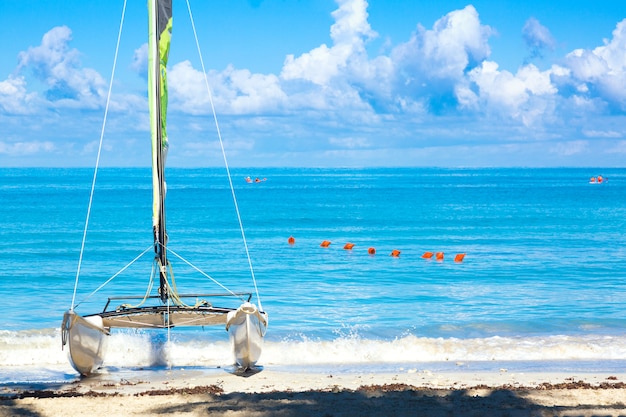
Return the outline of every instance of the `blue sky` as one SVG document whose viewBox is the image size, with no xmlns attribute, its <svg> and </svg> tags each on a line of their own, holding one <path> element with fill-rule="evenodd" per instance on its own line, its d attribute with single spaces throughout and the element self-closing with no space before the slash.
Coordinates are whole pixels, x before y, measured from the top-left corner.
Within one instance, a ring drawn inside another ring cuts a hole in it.
<svg viewBox="0 0 626 417">
<path fill-rule="evenodd" d="M 620 0 L 503 1 L 325 0 L 190 0 L 229 164 L 234 167 L 310 166 L 319 167 L 418 166 L 467 167 L 626 167 L 626 3 Z M 122 0 L 1 0 L 0 35 L 4 41 L 0 63 L 0 166 L 94 166 L 123 4 Z M 170 60 L 169 165 L 183 167 L 221 166 L 222 159 L 185 1 L 174 0 L 174 27 Z M 145 63 L 147 24 L 146 1 L 132 0 L 128 3 L 105 133 L 101 165 L 106 166 L 148 166 L 150 162 Z"/>
</svg>

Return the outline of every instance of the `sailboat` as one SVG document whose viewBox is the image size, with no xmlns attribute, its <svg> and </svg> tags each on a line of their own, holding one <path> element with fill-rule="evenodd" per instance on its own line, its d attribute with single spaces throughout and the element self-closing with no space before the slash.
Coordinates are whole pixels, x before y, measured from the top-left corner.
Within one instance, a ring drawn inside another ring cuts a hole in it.
<svg viewBox="0 0 626 417">
<path fill-rule="evenodd" d="M 262 308 L 257 289 L 257 304 L 251 302 L 253 292 L 235 292 L 196 294 L 179 294 L 173 279 L 171 257 L 175 256 L 205 275 L 201 270 L 168 248 L 165 202 L 166 191 L 165 174 L 165 161 L 168 148 L 168 140 L 166 131 L 167 95 L 167 66 L 172 26 L 172 0 L 148 0 L 149 31 L 148 92 L 152 149 L 153 244 L 135 259 L 153 251 L 154 257 L 149 283 L 159 281 L 158 292 L 153 293 L 148 289 L 144 295 L 108 297 L 103 310 L 98 312 L 84 315 L 76 313 L 76 291 L 82 258 L 82 249 L 71 308 L 64 313 L 61 332 L 63 346 L 68 346 L 69 360 L 76 371 L 85 376 L 93 374 L 104 364 L 106 339 L 114 328 L 151 329 L 168 329 L 181 326 L 198 326 L 221 325 L 228 331 L 235 363 L 241 368 L 246 369 L 253 367 L 259 359 L 268 323 L 268 315 Z M 213 306 L 214 300 L 223 300 L 227 297 L 235 297 L 236 302 L 226 307 Z M 256 290 L 256 280 L 250 263 L 253 283 Z M 86 235 L 89 216 L 89 209 L 84 235 Z M 230 181 L 235 207 L 237 203 Z M 248 253 L 242 225 L 242 236 Z M 92 190 L 96 182 L 95 172 Z M 86 240 L 83 236 L 83 249 Z M 115 275 L 104 284 L 114 279 Z M 134 300 L 135 305 L 128 303 Z"/>
</svg>

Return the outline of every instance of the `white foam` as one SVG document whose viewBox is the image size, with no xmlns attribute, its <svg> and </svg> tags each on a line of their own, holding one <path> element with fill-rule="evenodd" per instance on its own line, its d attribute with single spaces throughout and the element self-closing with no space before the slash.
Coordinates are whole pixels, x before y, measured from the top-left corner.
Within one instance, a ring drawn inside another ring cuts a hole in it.
<svg viewBox="0 0 626 417">
<path fill-rule="evenodd" d="M 203 335 L 196 339 L 190 338 L 167 341 L 164 333 L 157 334 L 145 331 L 116 333 L 112 335 L 108 345 L 108 350 L 105 357 L 105 364 L 112 366 L 203 366 L 229 365 L 233 363 L 230 351 L 230 346 L 226 333 L 223 341 L 213 341 Z"/>
<path fill-rule="evenodd" d="M 313 341 L 304 339 L 298 342 L 266 343 L 262 358 L 263 362 L 282 365 L 352 364 L 431 362 L 454 361 L 543 361 L 566 360 L 615 360 L 626 359 L 626 338 L 611 336 L 554 336 L 529 338 L 499 337 L 468 339 L 446 338 L 423 338 L 412 336 L 408 336 L 392 341 L 370 340 L 357 337 L 341 338 L 330 341 Z"/>
<path fill-rule="evenodd" d="M 61 350 L 61 333 L 60 329 L 42 329 L 40 330 L 16 331 L 10 331 L 4 330 L 0 331 L 0 367 L 19 366 L 49 366 L 61 364 L 67 361 L 67 354 Z"/>
<path fill-rule="evenodd" d="M 592 335 L 570 336 L 561 335 L 529 337 L 497 337 L 467 339 L 451 338 L 428 338 L 409 335 L 395 340 L 381 340 L 365 339 L 354 334 L 330 340 L 312 340 L 302 336 L 299 340 L 266 341 L 260 364 L 282 366 L 311 366 L 331 364 L 359 365 L 456 361 L 555 361 L 559 360 L 590 361 L 626 360 L 626 336 Z M 164 333 L 136 331 L 115 332 L 108 341 L 108 350 L 105 356 L 105 367 L 202 366 L 206 367 L 227 366 L 233 363 L 229 342 L 225 334 L 222 339 L 217 339 L 216 333 L 187 333 L 168 341 Z M 0 331 L 0 368 L 7 373 L 24 368 L 60 368 L 72 372 L 67 359 L 67 353 L 61 350 L 61 337 L 59 328 L 24 331 Z"/>
</svg>

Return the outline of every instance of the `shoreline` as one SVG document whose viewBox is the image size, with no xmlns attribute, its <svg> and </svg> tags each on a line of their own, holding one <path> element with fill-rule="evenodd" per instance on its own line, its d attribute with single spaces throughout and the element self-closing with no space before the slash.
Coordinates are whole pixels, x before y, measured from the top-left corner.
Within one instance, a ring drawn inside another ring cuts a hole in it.
<svg viewBox="0 0 626 417">
<path fill-rule="evenodd" d="M 32 416 L 85 415 L 170 415 L 267 416 L 281 415 L 288 416 L 423 415 L 485 415 L 485 410 L 489 410 L 488 415 L 516 416 L 607 415 L 626 415 L 626 373 L 542 372 L 509 372 L 503 369 L 497 372 L 447 371 L 443 372 L 421 371 L 408 371 L 392 373 L 363 373 L 293 372 L 262 369 L 255 372 L 239 373 L 230 368 L 204 369 L 180 369 L 167 370 L 131 370 L 115 371 L 69 383 L 47 384 L 6 384 L 0 387 L 0 416 L 23 415 Z"/>
</svg>

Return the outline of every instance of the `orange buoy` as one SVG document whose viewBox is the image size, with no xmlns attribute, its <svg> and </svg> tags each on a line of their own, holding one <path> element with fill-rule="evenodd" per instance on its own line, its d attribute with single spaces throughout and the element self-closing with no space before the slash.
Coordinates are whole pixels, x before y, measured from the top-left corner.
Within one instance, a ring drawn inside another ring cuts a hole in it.
<svg viewBox="0 0 626 417">
<path fill-rule="evenodd" d="M 444 259 L 444 253 L 442 252 L 437 252 L 435 256 L 436 256 L 436 260 L 441 261 Z"/>
<path fill-rule="evenodd" d="M 433 256 L 434 255 L 433 252 L 425 252 L 422 256 L 422 258 L 427 259 L 431 259 Z"/>
<path fill-rule="evenodd" d="M 373 255 L 377 252 L 376 251 L 374 247 L 370 247 L 369 249 L 368 247 L 368 254 Z"/>
<path fill-rule="evenodd" d="M 295 238 L 292 236 L 291 235 L 288 239 L 288 243 L 291 245 L 295 244 Z"/>
<path fill-rule="evenodd" d="M 398 250 L 395 249 L 391 252 L 390 256 L 395 257 L 399 257 L 399 256 L 401 252 Z"/>
<path fill-rule="evenodd" d="M 465 253 L 459 253 L 458 255 L 457 253 L 454 259 L 455 262 L 462 262 L 465 256 Z"/>
<path fill-rule="evenodd" d="M 345 250 L 351 250 L 354 246 L 354 244 L 349 242 L 345 244 L 344 247 Z"/>
<path fill-rule="evenodd" d="M 325 240 L 319 245 L 322 247 L 328 247 L 331 243 L 330 241 L 326 240 Z"/>
</svg>

